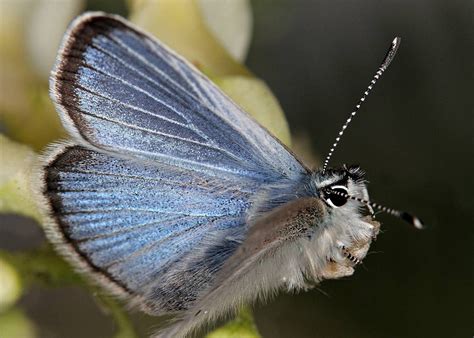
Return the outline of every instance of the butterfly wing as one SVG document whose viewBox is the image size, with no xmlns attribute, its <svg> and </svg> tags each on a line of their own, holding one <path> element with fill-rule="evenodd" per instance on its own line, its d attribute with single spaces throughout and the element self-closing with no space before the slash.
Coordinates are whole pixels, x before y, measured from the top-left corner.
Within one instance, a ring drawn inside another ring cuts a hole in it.
<svg viewBox="0 0 474 338">
<path fill-rule="evenodd" d="M 182 310 L 202 287 L 206 286 L 209 269 L 217 269 L 236 246 L 219 240 L 231 233 L 243 235 L 245 228 L 245 212 L 248 208 L 250 198 L 257 188 L 255 181 L 242 179 L 220 178 L 159 163 L 147 163 L 112 156 L 76 145 L 72 144 L 59 147 L 49 158 L 45 170 L 43 194 L 46 198 L 53 218 L 48 228 L 48 235 L 73 262 L 117 294 L 132 297 L 146 310 L 153 313 Z M 170 280 L 193 273 L 193 279 L 179 278 L 180 286 Z M 207 251 L 216 246 L 221 248 L 218 255 L 209 255 Z"/>
<path fill-rule="evenodd" d="M 70 133 L 94 147 L 120 154 L 154 160 L 192 169 L 222 174 L 229 173 L 258 177 L 277 176 L 294 177 L 300 175 L 303 167 L 283 145 L 237 106 L 212 83 L 190 64 L 153 38 L 116 16 L 96 14 L 86 14 L 75 20 L 65 37 L 52 78 L 52 97 L 61 113 L 64 124 Z"/>
<path fill-rule="evenodd" d="M 49 237 L 70 260 L 116 294 L 131 298 L 149 312 L 158 313 L 187 309 L 212 282 L 215 275 L 244 239 L 248 227 L 246 221 L 253 196 L 265 185 L 275 182 L 294 182 L 308 172 L 286 148 L 245 113 L 191 65 L 155 40 L 118 17 L 99 14 L 86 14 L 75 20 L 65 37 L 51 81 L 51 91 L 64 125 L 81 145 L 69 144 L 54 147 L 45 158 L 42 179 L 42 195 L 47 206 L 50 221 L 47 230 Z"/>
</svg>

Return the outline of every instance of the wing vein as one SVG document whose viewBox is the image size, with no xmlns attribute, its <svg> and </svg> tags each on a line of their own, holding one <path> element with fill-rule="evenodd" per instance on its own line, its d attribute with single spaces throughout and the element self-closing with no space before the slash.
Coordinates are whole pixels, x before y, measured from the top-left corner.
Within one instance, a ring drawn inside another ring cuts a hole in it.
<svg viewBox="0 0 474 338">
<path fill-rule="evenodd" d="M 195 101 L 200 102 L 199 98 L 196 97 L 190 93 L 177 82 L 170 77 L 160 69 L 158 68 L 141 55 L 137 53 L 132 49 L 118 37 L 113 36 L 109 36 L 109 38 L 123 48 L 132 56 L 139 60 L 144 64 L 155 71 L 170 82 L 176 87 L 179 88 L 182 93 L 187 95 Z M 170 62 L 161 51 L 156 48 L 154 43 L 152 43 L 147 45 L 147 47 L 151 47 L 150 51 L 155 53 L 159 55 L 161 59 L 174 69 L 176 70 L 175 66 L 172 64 Z"/>
<path fill-rule="evenodd" d="M 103 95 L 102 93 L 92 91 L 83 87 L 81 88 L 92 94 L 105 99 L 109 100 L 113 102 L 121 105 L 127 108 L 139 111 L 151 116 L 156 117 L 175 124 L 193 131 L 197 132 L 200 130 L 195 130 L 188 125 L 179 122 L 171 118 L 166 117 L 155 113 L 137 106 L 124 102 L 112 97 Z M 105 75 L 110 75 L 101 69 L 94 67 L 89 64 L 83 62 L 83 60 L 77 57 L 71 55 L 70 58 L 73 59 L 78 60 L 78 62 L 82 62 L 81 66 L 97 71 Z M 177 114 L 183 118 L 187 120 L 184 115 L 180 114 L 177 110 L 172 110 Z M 137 72 L 139 71 L 131 67 L 129 69 L 133 70 Z M 62 78 L 65 81 L 71 82 L 73 81 Z M 165 89 L 165 87 L 160 86 L 160 89 Z M 76 74 L 72 72 L 64 71 L 69 73 Z M 122 63 L 125 65 L 127 63 Z"/>
<path fill-rule="evenodd" d="M 115 208 L 110 208 L 106 209 L 102 208 L 98 209 L 94 209 L 80 210 L 59 212 L 59 214 L 64 215 L 84 214 L 101 213 L 111 213 L 119 211 L 142 212 L 158 213 L 163 214 L 175 215 L 179 215 L 193 217 L 199 217 L 206 218 L 211 217 L 207 214 L 199 213 L 183 213 L 178 211 L 174 212 L 170 211 L 166 211 L 161 209 L 134 208 L 127 207 L 120 208 L 122 207 L 117 207 Z M 224 213 L 216 215 L 212 215 L 212 217 L 221 217 L 233 214 Z"/>
<path fill-rule="evenodd" d="M 111 35 L 110 39 L 114 41 L 129 52 L 132 55 L 152 69 L 172 83 L 181 90 L 182 94 L 188 95 L 190 97 L 195 101 L 205 105 L 206 108 L 223 120 L 232 128 L 232 123 L 221 114 L 201 93 L 206 90 L 198 89 L 191 79 L 187 76 L 185 74 L 178 63 L 183 64 L 183 60 L 179 60 L 177 56 L 173 59 L 168 59 L 162 51 L 162 47 L 152 42 L 146 46 L 151 47 L 151 51 L 159 55 L 163 61 L 164 61 L 182 76 L 190 86 L 192 86 L 195 92 L 199 97 L 190 94 L 189 91 L 184 88 L 165 73 L 150 62 L 148 60 L 131 49 L 117 37 L 112 37 Z M 195 70 L 196 79 L 204 83 L 208 86 L 215 86 Z M 226 103 L 236 106 L 229 98 Z M 199 133 L 202 136 L 209 140 L 207 135 Z M 237 143 L 240 147 L 244 147 L 239 143 Z M 215 90 L 220 90 L 216 88 L 212 88 Z M 172 53 L 171 51 L 167 51 L 168 53 Z M 199 129 L 194 126 L 197 130 L 196 133 Z"/>
<path fill-rule="evenodd" d="M 182 216 L 178 216 L 172 217 L 166 219 L 153 221 L 136 225 L 131 225 L 130 227 L 104 233 L 100 234 L 96 234 L 90 237 L 85 238 L 77 240 L 78 243 L 83 243 L 99 239 L 104 239 L 113 237 L 117 235 L 128 233 L 128 232 L 138 230 L 138 229 L 143 230 L 153 225 L 160 223 L 167 223 L 179 220 L 183 218 Z"/>
<path fill-rule="evenodd" d="M 189 93 L 189 91 L 184 88 L 178 83 L 161 70 L 151 63 L 145 58 L 131 49 L 117 37 L 109 36 L 109 39 L 120 47 L 127 51 L 130 55 L 134 57 L 148 67 L 156 72 L 171 83 L 177 88 L 179 89 L 181 94 L 187 95 L 196 102 L 202 102 L 197 98 Z M 180 114 L 176 112 L 192 126 L 192 130 L 199 134 L 202 137 L 209 141 L 211 141 L 206 134 L 202 132 L 199 128 L 190 122 L 184 114 Z M 165 91 L 172 95 L 176 98 L 177 96 L 166 88 L 149 79 L 144 74 L 133 67 L 128 68 L 135 71 L 144 78 L 149 80 L 154 85 L 158 85 L 160 89 Z M 161 58 L 165 62 L 174 69 L 178 71 L 182 74 L 181 70 L 177 69 L 161 52 L 157 50 L 153 44 L 153 49 Z M 183 76 L 184 80 L 185 78 L 189 84 L 192 85 L 189 79 Z M 112 57 L 109 53 L 103 51 L 103 52 Z M 209 105 L 205 106 L 209 109 Z M 199 92 L 195 92 L 199 95 Z M 94 45 L 95 49 L 97 47 Z"/>
<path fill-rule="evenodd" d="M 235 160 L 239 161 L 240 159 L 238 157 L 226 150 L 221 148 L 214 144 L 210 144 L 204 143 L 194 140 L 184 138 L 174 135 L 169 134 L 146 128 L 141 127 L 108 117 L 91 113 L 83 110 L 80 112 L 95 118 L 110 122 L 127 127 L 131 129 L 138 130 L 165 137 L 182 141 L 187 142 L 201 146 L 216 150 L 226 155 Z M 64 102 L 61 104 L 74 110 L 78 109 L 73 105 Z M 86 88 L 76 84 L 78 88 L 86 90 Z M 160 141 L 162 143 L 164 142 Z"/>
<path fill-rule="evenodd" d="M 204 226 L 208 229 L 217 219 L 218 221 L 219 217 L 213 217 L 210 221 L 205 224 L 199 223 L 190 227 L 179 230 L 180 231 L 170 233 L 156 241 L 151 242 L 140 249 L 124 257 L 119 258 L 110 264 L 106 266 L 106 269 L 112 268 L 115 265 L 119 263 L 123 263 L 139 256 L 145 254 L 150 251 L 157 246 L 164 244 L 169 241 L 184 234 L 188 232 Z M 205 230 L 204 228 L 201 230 Z"/>
</svg>

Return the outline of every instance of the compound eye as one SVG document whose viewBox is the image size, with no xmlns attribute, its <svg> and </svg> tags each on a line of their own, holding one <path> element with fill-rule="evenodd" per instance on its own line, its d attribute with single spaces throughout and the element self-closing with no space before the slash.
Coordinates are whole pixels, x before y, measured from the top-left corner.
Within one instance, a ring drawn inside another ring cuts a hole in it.
<svg viewBox="0 0 474 338">
<path fill-rule="evenodd" d="M 347 194 L 348 192 L 347 188 L 344 186 L 333 186 L 326 190 L 325 196 L 326 194 L 325 199 L 328 204 L 334 208 L 340 207 L 346 204 L 348 198 L 339 194 Z"/>
</svg>

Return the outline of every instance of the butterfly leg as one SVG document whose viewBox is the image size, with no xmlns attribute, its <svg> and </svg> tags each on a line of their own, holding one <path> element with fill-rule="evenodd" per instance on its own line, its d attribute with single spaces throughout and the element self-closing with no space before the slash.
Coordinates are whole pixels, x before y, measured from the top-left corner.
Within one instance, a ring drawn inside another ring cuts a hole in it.
<svg viewBox="0 0 474 338">
<path fill-rule="evenodd" d="M 329 258 L 327 264 L 322 272 L 322 277 L 325 279 L 336 279 L 352 275 L 354 272 L 354 267 L 359 264 L 366 255 L 372 242 L 376 237 L 380 229 L 380 223 L 376 221 L 371 217 L 367 216 L 363 220 L 366 225 L 371 229 L 372 236 L 362 239 L 354 240 L 349 244 L 345 244 L 341 242 L 337 242 L 338 250 L 338 254 L 333 257 Z"/>
<path fill-rule="evenodd" d="M 336 279 L 348 276 L 350 276 L 354 273 L 354 269 L 353 267 L 338 263 L 334 261 L 329 261 L 328 263 L 322 272 L 322 275 L 323 279 Z"/>
</svg>

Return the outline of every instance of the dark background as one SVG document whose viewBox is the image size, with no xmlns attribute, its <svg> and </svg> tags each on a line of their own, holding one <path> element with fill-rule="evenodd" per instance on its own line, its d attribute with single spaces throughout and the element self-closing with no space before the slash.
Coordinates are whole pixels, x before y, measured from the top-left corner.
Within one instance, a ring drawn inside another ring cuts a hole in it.
<svg viewBox="0 0 474 338">
<path fill-rule="evenodd" d="M 293 135 L 306 135 L 315 153 L 324 158 L 342 124 L 366 87 L 394 36 L 402 36 L 402 43 L 397 57 L 346 133 L 332 161 L 332 165 L 358 163 L 369 173 L 371 199 L 387 205 L 412 211 L 424 219 L 429 227 L 423 231 L 416 231 L 397 219 L 382 215 L 383 231 L 355 275 L 346 279 L 321 283 L 320 289 L 296 295 L 281 295 L 271 302 L 256 308 L 257 323 L 263 337 L 471 337 L 473 333 L 473 263 L 472 259 L 473 227 L 473 114 L 474 34 L 473 23 L 474 1 L 402 0 L 381 1 L 303 0 L 254 0 L 254 37 L 246 64 L 258 76 L 267 82 L 278 98 L 288 118 Z M 113 326 L 97 308 L 91 296 L 77 288 L 51 289 L 36 288 L 23 298 L 22 305 L 41 330 L 43 337 L 109 337 Z M 41 242 L 41 233 L 34 224 L 23 225 L 21 234 L 15 230 L 20 222 L 32 223 L 23 219 L 4 216 L 0 232 L 0 248 L 17 248 L 30 247 Z M 87 7 L 125 14 L 123 3 L 112 1 L 90 1 Z M 157 320 L 136 314 L 135 319 L 143 332 L 149 332 Z"/>
</svg>

